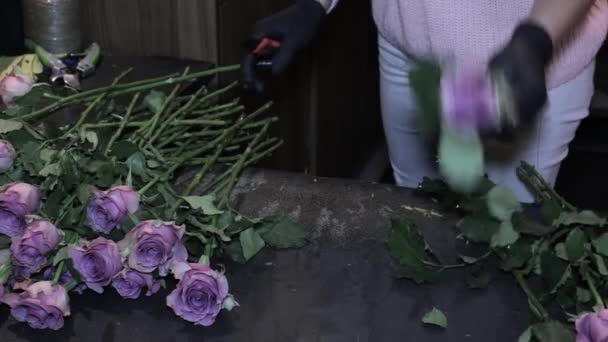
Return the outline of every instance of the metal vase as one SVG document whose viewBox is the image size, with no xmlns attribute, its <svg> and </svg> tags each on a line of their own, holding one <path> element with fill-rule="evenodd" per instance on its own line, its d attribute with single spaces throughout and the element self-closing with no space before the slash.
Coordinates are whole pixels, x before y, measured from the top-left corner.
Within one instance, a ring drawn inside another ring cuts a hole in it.
<svg viewBox="0 0 608 342">
<path fill-rule="evenodd" d="M 51 53 L 58 54 L 62 54 L 78 52 L 82 49 L 82 35 L 80 21 L 80 0 L 22 0 L 24 25 L 25 36 L 41 46 Z"/>
</svg>

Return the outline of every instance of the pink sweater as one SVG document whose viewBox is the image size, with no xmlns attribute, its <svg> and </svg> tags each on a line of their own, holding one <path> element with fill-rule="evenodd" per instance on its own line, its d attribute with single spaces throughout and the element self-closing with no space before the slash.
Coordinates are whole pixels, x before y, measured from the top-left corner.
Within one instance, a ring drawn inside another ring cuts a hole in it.
<svg viewBox="0 0 608 342">
<path fill-rule="evenodd" d="M 516 1 L 502 0 L 372 0 L 375 21 L 381 35 L 387 40 L 407 54 L 415 57 L 460 63 L 486 64 L 489 58 L 502 46 L 506 44 L 518 22 L 528 16 L 532 8 L 534 0 L 520 0 Z M 602 45 L 608 31 L 608 0 L 598 0 L 588 18 L 568 44 L 560 49 L 548 72 L 548 86 L 553 88 L 573 78 L 592 62 L 597 52 Z M 318 0 L 329 12 L 340 0 Z"/>
</svg>

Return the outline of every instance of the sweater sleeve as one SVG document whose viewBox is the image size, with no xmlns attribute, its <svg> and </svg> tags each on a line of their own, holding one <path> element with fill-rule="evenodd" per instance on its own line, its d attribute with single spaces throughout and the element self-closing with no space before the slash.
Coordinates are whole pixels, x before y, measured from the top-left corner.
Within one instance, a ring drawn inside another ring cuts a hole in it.
<svg viewBox="0 0 608 342">
<path fill-rule="evenodd" d="M 325 8 L 327 13 L 331 12 L 336 5 L 337 5 L 340 0 L 315 0 L 317 1 Z"/>
</svg>

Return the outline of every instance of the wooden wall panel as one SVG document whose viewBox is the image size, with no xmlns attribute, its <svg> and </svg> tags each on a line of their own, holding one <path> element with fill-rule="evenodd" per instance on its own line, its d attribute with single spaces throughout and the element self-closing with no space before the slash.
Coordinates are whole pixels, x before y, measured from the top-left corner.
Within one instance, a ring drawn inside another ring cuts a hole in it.
<svg viewBox="0 0 608 342">
<path fill-rule="evenodd" d="M 82 3 L 82 23 L 85 42 L 98 41 L 107 54 L 119 55 L 164 56 L 206 61 L 217 62 L 216 0 L 87 0 Z"/>
</svg>

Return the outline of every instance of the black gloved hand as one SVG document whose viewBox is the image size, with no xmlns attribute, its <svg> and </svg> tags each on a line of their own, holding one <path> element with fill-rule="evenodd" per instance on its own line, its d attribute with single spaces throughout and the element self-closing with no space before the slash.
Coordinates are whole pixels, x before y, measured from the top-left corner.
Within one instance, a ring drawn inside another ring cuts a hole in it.
<svg viewBox="0 0 608 342">
<path fill-rule="evenodd" d="M 510 41 L 505 48 L 490 61 L 489 67 L 491 75 L 500 88 L 500 108 L 503 119 L 503 129 L 508 131 L 518 125 L 532 122 L 543 108 L 547 101 L 546 69 L 553 56 L 553 43 L 548 33 L 538 25 L 530 23 L 522 23 L 516 29 Z"/>
<path fill-rule="evenodd" d="M 280 42 L 281 45 L 275 53 L 271 60 L 272 64 L 271 71 L 273 75 L 277 75 L 283 72 L 291 62 L 296 53 L 307 46 L 314 37 L 326 13 L 326 11 L 320 3 L 314 0 L 296 0 L 294 4 L 286 9 L 276 14 L 259 21 L 255 26 L 252 34 L 250 38 L 254 41 L 259 41 L 264 38 L 269 38 Z M 256 64 L 257 58 L 253 55 L 252 51 L 248 51 L 242 61 L 242 80 L 244 89 L 253 90 L 259 92 L 263 91 L 263 82 L 256 69 Z"/>
</svg>

